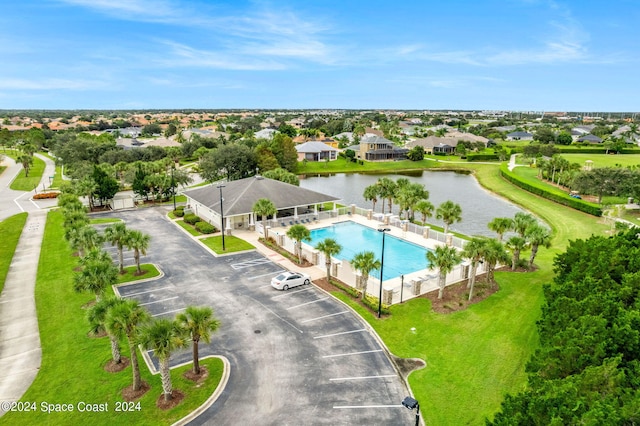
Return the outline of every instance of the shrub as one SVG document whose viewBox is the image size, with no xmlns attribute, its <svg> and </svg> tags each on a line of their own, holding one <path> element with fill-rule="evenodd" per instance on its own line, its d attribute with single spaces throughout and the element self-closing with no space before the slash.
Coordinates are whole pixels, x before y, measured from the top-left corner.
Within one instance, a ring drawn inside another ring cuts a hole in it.
<svg viewBox="0 0 640 426">
<path fill-rule="evenodd" d="M 363 304 L 376 313 L 378 309 L 379 300 L 378 298 L 366 295 L 363 300 Z M 384 304 L 382 304 L 381 309 L 381 313 L 384 314 L 390 314 L 390 311 L 388 306 Z"/>
<path fill-rule="evenodd" d="M 185 207 L 184 205 L 180 205 L 176 207 L 176 210 L 184 211 Z"/>
<path fill-rule="evenodd" d="M 467 161 L 471 162 L 476 161 L 498 161 L 499 159 L 498 155 L 494 154 L 467 154 Z"/>
<path fill-rule="evenodd" d="M 344 284 L 336 280 L 332 279 L 331 278 L 330 282 L 332 285 L 342 290 L 354 298 L 359 298 L 361 293 L 361 292 L 353 287 Z"/>
<path fill-rule="evenodd" d="M 195 228 L 200 232 L 205 234 L 209 234 L 213 233 L 217 230 L 215 226 L 203 221 L 199 221 L 195 223 Z"/>
<path fill-rule="evenodd" d="M 48 199 L 57 198 L 59 194 L 58 192 L 42 192 L 44 193 L 39 193 L 34 195 L 32 198 L 35 199 Z"/>
<path fill-rule="evenodd" d="M 172 211 L 173 215 L 177 217 L 183 217 L 185 214 L 183 209 L 177 209 Z"/>
<path fill-rule="evenodd" d="M 183 219 L 184 221 L 185 222 L 189 224 L 194 225 L 198 222 L 202 221 L 201 220 L 198 216 L 192 213 L 188 213 L 190 214 L 185 214 Z"/>
<path fill-rule="evenodd" d="M 597 205 L 573 198 L 566 194 L 562 193 L 562 194 L 551 192 L 541 185 L 536 185 L 523 181 L 515 174 L 509 171 L 506 164 L 503 164 L 500 169 L 501 176 L 515 185 L 529 192 L 555 202 L 595 216 L 602 216 L 602 209 Z"/>
</svg>

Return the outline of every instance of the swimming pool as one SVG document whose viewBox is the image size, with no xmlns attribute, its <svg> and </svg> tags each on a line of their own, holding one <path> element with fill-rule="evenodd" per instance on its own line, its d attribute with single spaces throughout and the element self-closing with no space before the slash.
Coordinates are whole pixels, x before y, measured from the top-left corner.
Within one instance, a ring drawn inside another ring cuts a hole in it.
<svg viewBox="0 0 640 426">
<path fill-rule="evenodd" d="M 334 238 L 342 247 L 341 252 L 334 257 L 341 260 L 351 261 L 355 254 L 362 251 L 373 251 L 377 259 L 381 260 L 382 240 L 382 233 L 374 229 L 364 226 L 352 221 L 346 221 L 337 223 L 329 227 L 311 230 L 311 242 L 306 242 L 313 246 L 326 238 Z M 385 247 L 383 271 L 383 280 L 388 280 L 409 273 L 427 269 L 429 264 L 426 258 L 427 249 L 420 246 L 392 236 L 388 232 L 385 238 Z M 371 272 L 371 276 L 379 278 L 380 270 Z"/>
</svg>

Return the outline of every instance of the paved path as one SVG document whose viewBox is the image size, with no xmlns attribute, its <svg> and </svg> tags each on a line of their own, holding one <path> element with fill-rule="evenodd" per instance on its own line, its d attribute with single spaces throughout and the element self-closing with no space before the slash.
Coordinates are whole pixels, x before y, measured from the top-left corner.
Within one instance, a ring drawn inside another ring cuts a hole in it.
<svg viewBox="0 0 640 426">
<path fill-rule="evenodd" d="M 37 203 L 30 200 L 33 192 L 14 191 L 9 188 L 11 182 L 23 167 L 7 157 L 3 164 L 9 166 L 0 177 L 0 221 L 22 212 L 29 212 L 28 217 L 14 254 L 0 299 L 0 401 L 18 401 L 31 385 L 36 376 L 41 364 L 41 350 L 34 293 L 36 280 L 37 268 L 46 220 L 46 211 L 41 209 Z M 49 176 L 54 175 L 55 167 L 54 162 L 44 156 L 36 155 L 45 161 L 46 165 L 39 187 L 49 186 Z M 5 413 L 0 408 L 0 417 Z M 44 207 L 50 205 L 49 201 Z"/>
</svg>

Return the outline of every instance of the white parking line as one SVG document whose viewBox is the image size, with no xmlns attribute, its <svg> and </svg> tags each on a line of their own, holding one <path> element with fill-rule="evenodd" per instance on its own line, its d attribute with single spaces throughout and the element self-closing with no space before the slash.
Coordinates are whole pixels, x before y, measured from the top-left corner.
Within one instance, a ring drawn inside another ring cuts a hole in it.
<svg viewBox="0 0 640 426">
<path fill-rule="evenodd" d="M 169 300 L 177 299 L 180 296 L 174 296 L 176 297 L 172 297 L 155 301 L 145 303 L 141 303 L 140 306 L 150 305 L 151 304 L 163 302 Z"/>
<path fill-rule="evenodd" d="M 311 287 L 305 287 L 305 288 L 298 290 L 294 290 L 292 291 L 290 290 L 281 294 L 277 296 L 271 297 L 272 300 L 278 299 L 279 298 L 284 297 L 295 294 L 299 292 L 301 292 L 310 290 L 314 289 Z"/>
<path fill-rule="evenodd" d="M 325 297 L 323 298 L 297 305 L 287 308 L 287 310 L 289 310 L 304 306 L 315 303 L 325 300 L 326 300 L 330 297 Z"/>
<path fill-rule="evenodd" d="M 381 408 L 403 408 L 403 406 L 401 405 L 364 405 L 360 406 L 333 406 L 334 409 L 362 409 Z"/>
<path fill-rule="evenodd" d="M 356 355 L 373 353 L 382 352 L 382 349 L 377 349 L 379 350 L 374 350 L 357 352 L 340 354 L 328 355 L 322 356 L 322 358 L 330 358 L 346 356 Z"/>
<path fill-rule="evenodd" d="M 162 287 L 154 289 L 144 291 L 128 294 L 123 295 L 124 297 L 128 297 L 138 295 L 147 293 L 155 291 L 158 291 L 171 288 L 172 287 L 166 286 L 168 287 Z"/>
<path fill-rule="evenodd" d="M 281 320 L 289 325 L 293 328 L 298 331 L 302 334 L 304 332 L 296 327 L 291 323 L 274 312 L 256 299 L 249 296 L 250 298 L 260 305 L 266 310 L 277 317 Z"/>
<path fill-rule="evenodd" d="M 389 378 L 396 377 L 396 375 L 381 375 L 377 376 L 370 376 L 352 377 L 334 378 L 328 379 L 331 381 L 338 381 L 357 380 L 370 379 Z"/>
<path fill-rule="evenodd" d="M 362 332 L 366 331 L 366 329 L 359 329 L 357 330 L 349 331 L 331 334 L 319 336 L 314 337 L 314 339 L 318 339 L 336 336 L 347 334 Z"/>
<path fill-rule="evenodd" d="M 301 321 L 301 323 L 305 323 L 314 321 L 326 318 L 343 314 L 348 313 L 348 311 L 342 311 L 337 313 L 325 315 L 323 316 L 305 320 L 303 321 Z"/>
<path fill-rule="evenodd" d="M 187 308 L 179 308 L 181 309 L 177 309 L 169 311 L 163 312 L 156 314 L 152 315 L 152 317 L 154 317 L 170 313 L 181 311 L 185 310 Z"/>
<path fill-rule="evenodd" d="M 284 271 L 284 269 L 282 269 L 276 272 L 272 272 L 259 275 L 253 276 L 246 278 L 249 280 L 251 280 L 263 277 L 265 276 L 276 275 Z"/>
</svg>

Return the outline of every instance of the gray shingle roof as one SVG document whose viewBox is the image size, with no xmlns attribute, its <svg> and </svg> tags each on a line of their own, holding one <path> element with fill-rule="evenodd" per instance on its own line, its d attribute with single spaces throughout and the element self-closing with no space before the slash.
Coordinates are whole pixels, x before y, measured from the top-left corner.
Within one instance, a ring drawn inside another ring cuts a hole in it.
<svg viewBox="0 0 640 426">
<path fill-rule="evenodd" d="M 298 206 L 306 206 L 314 204 L 339 200 L 338 198 L 275 180 L 257 176 L 224 183 L 223 194 L 223 204 L 225 217 L 252 213 L 253 206 L 258 199 L 265 198 L 271 200 L 278 209 L 292 208 Z M 184 194 L 216 212 L 220 210 L 220 192 L 216 185 L 209 185 L 185 191 Z"/>
<path fill-rule="evenodd" d="M 297 146 L 296 147 L 297 152 L 302 153 L 316 153 L 330 151 L 340 151 L 322 142 L 310 141 L 311 142 L 306 142 Z"/>
</svg>

